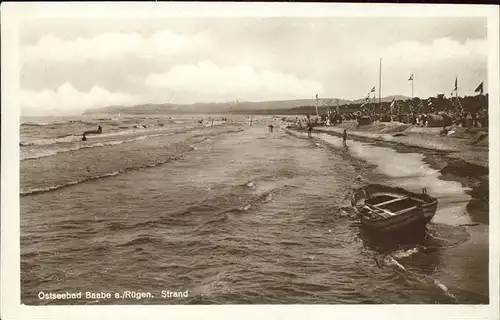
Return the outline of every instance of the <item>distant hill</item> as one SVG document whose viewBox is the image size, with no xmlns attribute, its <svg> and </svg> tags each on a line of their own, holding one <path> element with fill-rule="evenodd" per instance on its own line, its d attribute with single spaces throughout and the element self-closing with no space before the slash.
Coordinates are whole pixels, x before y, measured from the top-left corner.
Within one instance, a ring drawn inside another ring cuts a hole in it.
<svg viewBox="0 0 500 320">
<path fill-rule="evenodd" d="M 298 100 L 270 101 L 254 102 L 248 102 L 244 101 L 240 102 L 212 103 L 197 103 L 188 105 L 170 104 L 150 104 L 131 106 L 132 107 L 115 106 L 88 110 L 83 114 L 129 113 L 136 114 L 154 114 L 191 113 L 235 113 L 248 112 L 260 110 L 281 109 L 287 109 L 299 107 L 306 105 L 316 105 L 315 99 L 300 99 Z M 351 103 L 351 101 L 347 100 L 339 99 L 339 104 Z M 321 99 L 320 105 L 333 99 Z"/>
<path fill-rule="evenodd" d="M 389 96 L 383 97 L 381 98 L 381 102 L 392 102 L 392 101 L 395 97 L 395 100 L 407 100 L 412 98 L 406 96 L 400 95 L 391 95 Z M 354 104 L 358 104 L 363 103 L 365 102 L 365 98 L 361 99 L 358 99 L 351 102 Z M 376 98 L 375 101 L 378 102 L 378 98 Z"/>
<path fill-rule="evenodd" d="M 316 104 L 316 100 L 312 99 L 299 99 L 297 100 L 269 101 L 255 102 L 244 102 L 208 103 L 197 103 L 188 105 L 172 104 L 147 104 L 128 107 L 120 106 L 116 106 L 87 110 L 83 114 L 114 114 L 118 113 L 135 114 L 177 114 L 181 113 L 200 114 L 227 113 L 248 114 L 252 113 L 267 114 L 289 114 L 294 109 L 300 112 L 304 107 L 311 108 L 315 108 Z M 337 104 L 337 99 L 332 98 L 321 99 L 319 104 L 320 108 L 326 107 L 335 108 Z M 353 100 L 338 99 L 339 106 L 363 103 L 364 99 Z M 389 96 L 382 99 L 383 102 L 391 102 L 394 96 Z M 400 96 L 396 99 L 408 99 L 408 97 Z"/>
</svg>

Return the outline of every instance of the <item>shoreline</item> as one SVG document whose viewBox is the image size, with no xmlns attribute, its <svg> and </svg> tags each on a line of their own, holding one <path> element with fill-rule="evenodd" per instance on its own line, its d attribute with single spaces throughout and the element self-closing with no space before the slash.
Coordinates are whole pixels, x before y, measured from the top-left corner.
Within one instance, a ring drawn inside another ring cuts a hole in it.
<svg viewBox="0 0 500 320">
<path fill-rule="evenodd" d="M 348 130 L 349 139 L 372 144 L 374 143 L 379 146 L 384 146 L 405 153 L 409 153 L 413 152 L 420 153 L 424 156 L 423 161 L 428 164 L 431 168 L 441 173 L 441 179 L 448 181 L 456 181 L 469 189 L 466 193 L 471 197 L 466 206 L 466 210 L 471 217 L 474 223 L 479 223 L 483 225 L 489 225 L 489 170 L 486 158 L 486 166 L 467 161 L 455 152 L 434 148 L 426 148 L 419 145 L 411 145 L 378 139 L 368 138 L 364 135 L 360 136 L 354 134 Z M 330 130 L 319 129 L 314 131 L 317 133 L 325 133 L 340 138 L 343 128 L 338 128 L 325 127 Z M 283 128 L 285 132 L 298 137 L 301 133 L 305 134 L 306 130 L 297 130 L 297 128 Z M 313 133 L 313 139 L 317 139 Z M 301 138 L 307 139 L 306 136 Z"/>
<path fill-rule="evenodd" d="M 443 128 L 416 127 L 411 125 L 399 123 L 375 123 L 367 126 L 357 127 L 357 122 L 345 122 L 337 126 L 324 126 L 314 127 L 313 132 L 320 132 L 340 136 L 346 128 L 348 137 L 361 141 L 376 141 L 416 148 L 443 152 L 447 153 L 450 158 L 454 158 L 471 164 L 485 168 L 489 168 L 489 150 L 488 133 L 480 129 L 470 131 L 466 128 L 456 128 L 454 134 L 447 136 L 440 136 L 439 133 Z M 288 127 L 291 130 L 302 131 L 298 128 Z"/>
</svg>

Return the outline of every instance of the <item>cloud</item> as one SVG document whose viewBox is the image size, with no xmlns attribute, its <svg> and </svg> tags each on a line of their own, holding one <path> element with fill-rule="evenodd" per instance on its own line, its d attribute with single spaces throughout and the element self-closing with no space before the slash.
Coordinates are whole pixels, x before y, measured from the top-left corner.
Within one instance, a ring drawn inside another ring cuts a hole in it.
<svg viewBox="0 0 500 320">
<path fill-rule="evenodd" d="M 424 19 L 416 25 L 406 19 L 336 19 L 219 19 L 205 20 L 199 18 L 188 22 L 184 19 L 151 25 L 148 20 L 142 28 L 129 23 L 124 27 L 113 22 L 101 28 L 92 29 L 84 22 L 75 32 L 49 27 L 37 32 L 44 35 L 40 38 L 33 37 L 22 50 L 23 66 L 20 86 L 38 92 L 47 89 L 58 92 L 62 84 L 69 82 L 77 91 L 87 92 L 94 86 L 140 98 L 141 103 L 163 103 L 222 102 L 236 100 L 271 100 L 311 98 L 317 93 L 321 96 L 355 99 L 364 97 L 374 85 L 378 88 L 379 59 L 382 58 L 382 95 L 401 94 L 411 96 L 411 83 L 407 81 L 409 74 L 415 73 L 414 96 L 428 97 L 451 92 L 455 76 L 459 78 L 459 94 L 470 94 L 482 80 L 487 87 L 487 46 L 483 20 L 434 19 Z M 464 32 L 472 25 L 476 31 Z"/>
<path fill-rule="evenodd" d="M 383 55 L 392 60 L 414 64 L 418 64 L 431 61 L 436 61 L 443 62 L 448 60 L 469 59 L 474 59 L 478 57 L 486 56 L 486 52 L 488 52 L 487 43 L 485 40 L 468 40 L 463 43 L 449 38 L 434 39 L 430 45 L 423 45 L 417 42 L 400 42 L 390 47 L 383 51 Z"/>
<path fill-rule="evenodd" d="M 112 93 L 101 87 L 97 86 L 92 87 L 89 92 L 81 92 L 74 89 L 69 83 L 64 83 L 56 91 L 48 90 L 38 91 L 22 90 L 21 95 L 21 104 L 22 108 L 38 114 L 50 114 L 56 111 L 59 113 L 77 113 L 90 108 L 95 108 L 116 105 L 132 105 L 138 103 L 140 99 L 136 96 L 124 93 L 116 92 Z"/>
<path fill-rule="evenodd" d="M 64 62 L 92 60 L 103 61 L 114 59 L 121 59 L 125 57 L 135 57 L 147 59 L 152 58 L 159 58 L 182 54 L 183 52 L 201 48 L 210 45 L 210 38 L 205 34 L 201 33 L 189 35 L 177 33 L 170 30 L 161 30 L 146 38 L 137 33 L 121 33 L 117 32 L 109 33 L 104 33 L 91 38 L 80 38 L 70 41 L 65 41 L 51 34 L 43 35 L 35 45 L 23 46 L 21 53 L 22 62 L 37 60 Z"/>
<path fill-rule="evenodd" d="M 324 90 L 322 84 L 313 80 L 299 78 L 292 74 L 286 74 L 279 72 L 267 70 L 259 71 L 250 66 L 243 65 L 220 67 L 209 61 L 205 60 L 194 64 L 188 64 L 175 66 L 165 73 L 159 74 L 151 74 L 144 79 L 146 85 L 157 88 L 167 88 L 171 91 L 177 91 L 189 94 L 196 100 L 196 95 L 211 97 L 211 101 L 248 100 L 271 99 L 290 99 L 312 97 L 317 93 L 322 94 Z"/>
<path fill-rule="evenodd" d="M 410 74 L 415 73 L 415 96 L 429 97 L 434 96 L 438 93 L 448 93 L 452 91 L 454 78 L 459 77 L 460 94 L 472 94 L 478 83 L 487 80 L 487 55 L 488 49 L 486 40 L 467 40 L 463 42 L 447 38 L 439 38 L 427 43 L 422 43 L 415 41 L 400 41 L 389 46 L 379 47 L 368 47 L 354 50 L 349 54 L 337 56 L 334 65 L 329 69 L 321 69 L 326 73 L 315 77 L 329 88 L 334 89 L 326 94 L 352 99 L 361 97 L 367 93 L 370 88 L 376 85 L 378 96 L 379 68 L 379 59 L 382 58 L 382 95 L 400 94 L 411 96 L 411 83 L 407 81 Z"/>
</svg>

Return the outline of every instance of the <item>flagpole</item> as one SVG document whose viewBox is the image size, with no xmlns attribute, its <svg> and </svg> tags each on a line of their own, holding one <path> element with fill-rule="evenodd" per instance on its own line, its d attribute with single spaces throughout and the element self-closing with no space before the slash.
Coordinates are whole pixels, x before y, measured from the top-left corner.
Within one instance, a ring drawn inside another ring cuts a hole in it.
<svg viewBox="0 0 500 320">
<path fill-rule="evenodd" d="M 372 109 L 373 101 L 371 97 L 371 91 L 369 94 L 369 100 L 368 98 L 369 102 L 369 110 L 371 110 Z"/>
<path fill-rule="evenodd" d="M 485 107 L 484 106 L 484 97 L 482 92 L 480 93 L 481 99 L 481 108 L 482 110 L 480 111 L 484 111 Z"/>
<path fill-rule="evenodd" d="M 481 101 L 481 106 L 482 112 L 485 108 L 484 107 L 484 98 L 483 94 L 484 90 L 484 80 L 481 84 L 481 89 L 480 93 Z"/>
<path fill-rule="evenodd" d="M 380 58 L 379 71 L 379 107 L 381 103 L 381 70 L 382 62 L 382 58 Z"/>
<path fill-rule="evenodd" d="M 412 100 L 414 97 L 414 75 L 412 72 Z"/>
<path fill-rule="evenodd" d="M 370 105 L 370 113 L 373 108 L 373 106 L 375 99 L 375 92 L 374 95 L 373 99 L 369 99 L 371 100 Z"/>
<path fill-rule="evenodd" d="M 395 100 L 394 98 L 392 103 L 391 101 L 390 110 L 390 122 L 393 122 L 392 116 L 393 112 L 393 108 L 395 104 Z"/>
<path fill-rule="evenodd" d="M 318 118 L 319 116 L 318 108 L 319 100 L 318 95 L 316 95 L 316 112 Z"/>
<path fill-rule="evenodd" d="M 480 112 L 482 113 L 484 110 L 484 105 L 483 90 L 484 90 L 483 86 L 484 86 L 482 81 L 479 88 L 478 86 L 478 90 L 480 87 L 480 93 L 479 91 L 480 98 L 480 102 L 481 108 Z M 477 116 L 478 112 L 476 107 L 475 113 L 476 117 L 476 126 L 477 124 Z M 477 89 L 476 90 L 477 92 Z"/>
</svg>

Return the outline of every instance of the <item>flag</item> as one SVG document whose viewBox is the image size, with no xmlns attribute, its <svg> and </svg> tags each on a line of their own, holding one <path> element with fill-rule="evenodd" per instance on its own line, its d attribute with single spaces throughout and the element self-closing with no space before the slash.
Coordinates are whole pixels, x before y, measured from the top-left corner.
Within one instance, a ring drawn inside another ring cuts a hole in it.
<svg viewBox="0 0 500 320">
<path fill-rule="evenodd" d="M 483 86 L 483 82 L 481 82 L 477 88 L 476 87 L 475 92 L 480 92 L 480 94 L 483 94 L 484 87 Z"/>
<path fill-rule="evenodd" d="M 373 92 L 375 92 L 375 86 L 371 89 L 370 93 Z"/>
<path fill-rule="evenodd" d="M 395 105 L 395 97 L 394 97 L 390 105 L 390 106 L 391 114 Z"/>
<path fill-rule="evenodd" d="M 409 78 L 408 81 L 413 81 L 414 77 L 413 73 L 412 73 Z"/>
<path fill-rule="evenodd" d="M 456 76 L 454 87 L 454 91 L 453 89 L 452 93 L 457 91 L 457 79 L 458 79 Z"/>
</svg>

